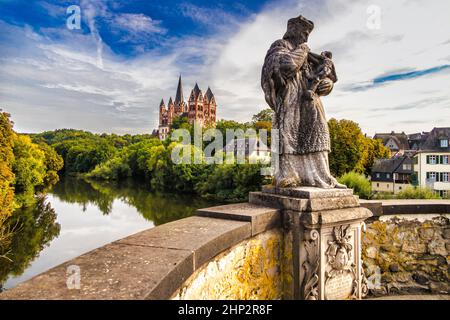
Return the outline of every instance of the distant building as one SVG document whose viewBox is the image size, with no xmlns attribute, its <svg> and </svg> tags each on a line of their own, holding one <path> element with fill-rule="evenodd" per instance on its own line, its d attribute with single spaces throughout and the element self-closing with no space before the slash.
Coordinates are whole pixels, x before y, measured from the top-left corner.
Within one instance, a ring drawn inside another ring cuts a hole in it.
<svg viewBox="0 0 450 320">
<path fill-rule="evenodd" d="M 390 149 L 391 153 L 391 157 L 396 156 L 403 155 L 405 151 L 409 150 L 410 148 L 409 144 L 408 137 L 404 132 L 400 133 L 396 133 L 393 131 L 390 133 L 379 133 L 375 134 L 374 139 L 381 140 L 384 146 Z"/>
<path fill-rule="evenodd" d="M 159 124 L 158 129 L 153 133 L 156 135 L 162 140 L 166 139 L 170 131 L 174 117 L 178 117 L 183 116 L 187 117 L 190 124 L 197 122 L 204 126 L 214 126 L 216 122 L 216 116 L 217 106 L 214 95 L 209 87 L 204 95 L 196 83 L 191 92 L 187 103 L 184 99 L 181 76 L 180 75 L 174 102 L 170 96 L 170 98 L 167 107 L 162 99 L 159 106 Z"/>
<path fill-rule="evenodd" d="M 390 149 L 392 157 L 391 159 L 378 160 L 374 165 L 372 169 L 372 186 L 374 191 L 386 191 L 394 193 L 398 193 L 406 182 L 423 187 L 427 187 L 434 191 L 442 197 L 447 197 L 450 193 L 450 127 L 444 128 L 434 128 L 429 132 L 416 133 L 407 135 L 404 132 L 400 133 L 391 132 L 390 134 L 384 133 L 375 135 L 373 139 L 381 139 L 384 145 Z M 408 169 L 410 160 L 407 159 L 412 159 L 412 173 L 405 171 L 404 164 Z M 408 181 L 407 175 L 410 176 Z"/>
<path fill-rule="evenodd" d="M 270 162 L 271 158 L 270 148 L 259 139 L 255 138 L 236 138 L 227 143 L 227 144 L 224 148 L 224 152 L 233 152 L 234 158 L 237 159 L 241 158 L 249 161 L 250 162 L 266 163 Z"/>
<path fill-rule="evenodd" d="M 417 139 L 411 140 L 412 146 L 416 152 L 414 158 L 414 170 L 417 177 L 417 184 L 422 187 L 427 187 L 433 190 L 442 197 L 450 196 L 450 128 L 433 128 L 432 132 L 412 135 L 411 136 Z"/>
<path fill-rule="evenodd" d="M 414 159 L 407 155 L 401 155 L 388 159 L 380 159 L 376 161 L 372 169 L 371 178 L 372 190 L 375 192 L 386 192 L 396 194 L 405 189 L 406 187 L 411 186 L 412 177 L 414 173 L 413 168 Z"/>
</svg>

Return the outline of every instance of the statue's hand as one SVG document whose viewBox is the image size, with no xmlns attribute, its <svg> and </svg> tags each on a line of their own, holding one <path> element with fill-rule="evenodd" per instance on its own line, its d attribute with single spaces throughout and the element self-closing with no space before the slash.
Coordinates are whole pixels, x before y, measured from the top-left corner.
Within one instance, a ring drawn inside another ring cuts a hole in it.
<svg viewBox="0 0 450 320">
<path fill-rule="evenodd" d="M 303 43 L 299 45 L 298 48 L 299 49 L 305 52 L 309 53 L 310 51 L 310 49 L 308 45 L 306 44 L 308 43 Z"/>
<path fill-rule="evenodd" d="M 316 93 L 320 96 L 325 96 L 329 94 L 332 90 L 334 85 L 333 86 L 333 82 L 329 79 L 328 78 L 321 80 L 321 81 L 317 88 Z"/>
</svg>

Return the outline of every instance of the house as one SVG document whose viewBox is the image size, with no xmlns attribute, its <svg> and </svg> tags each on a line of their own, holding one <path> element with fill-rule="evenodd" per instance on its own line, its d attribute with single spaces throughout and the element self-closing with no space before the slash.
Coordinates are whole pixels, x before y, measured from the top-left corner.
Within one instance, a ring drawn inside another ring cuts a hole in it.
<svg viewBox="0 0 450 320">
<path fill-rule="evenodd" d="M 257 138 L 250 138 L 238 138 L 234 139 L 227 143 L 224 149 L 224 153 L 233 153 L 234 158 L 239 161 L 240 160 L 247 160 L 251 163 L 269 163 L 271 159 L 271 155 L 270 148 L 263 142 Z"/>
<path fill-rule="evenodd" d="M 450 195 L 450 127 L 445 128 L 435 128 L 429 133 L 416 134 L 415 139 L 412 146 L 416 152 L 414 158 L 414 167 L 415 175 L 417 175 L 417 184 L 422 187 L 427 187 L 433 190 L 442 197 L 446 197 Z"/>
<path fill-rule="evenodd" d="M 409 154 L 405 154 L 387 159 L 378 159 L 375 163 L 372 169 L 371 178 L 372 190 L 375 192 L 386 192 L 396 194 L 403 190 L 408 186 L 412 186 L 411 182 L 414 174 L 413 167 L 414 160 Z"/>
<path fill-rule="evenodd" d="M 382 141 L 383 145 L 391 150 L 391 157 L 401 155 L 403 155 L 405 151 L 409 150 L 410 148 L 408 136 L 404 132 L 400 133 L 396 133 L 393 131 L 390 133 L 376 133 L 373 138 L 377 139 Z"/>
</svg>

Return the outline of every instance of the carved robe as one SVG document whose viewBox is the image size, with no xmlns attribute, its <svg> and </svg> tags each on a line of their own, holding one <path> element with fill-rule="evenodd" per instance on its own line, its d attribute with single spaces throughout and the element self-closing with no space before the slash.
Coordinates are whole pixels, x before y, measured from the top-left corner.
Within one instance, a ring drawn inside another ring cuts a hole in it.
<svg viewBox="0 0 450 320">
<path fill-rule="evenodd" d="M 330 141 L 328 128 L 323 106 L 318 95 L 314 95 L 312 100 L 305 99 L 303 95 L 308 88 L 308 79 L 307 75 L 311 73 L 314 66 L 308 60 L 308 52 L 304 44 L 295 48 L 288 40 L 277 40 L 272 45 L 267 53 L 262 71 L 262 85 L 266 101 L 274 111 L 273 128 L 279 130 L 279 148 L 280 158 L 279 167 L 275 174 L 275 184 L 280 187 L 313 186 L 324 188 L 334 188 L 338 183 L 331 175 L 329 171 L 328 156 L 330 149 Z"/>
</svg>

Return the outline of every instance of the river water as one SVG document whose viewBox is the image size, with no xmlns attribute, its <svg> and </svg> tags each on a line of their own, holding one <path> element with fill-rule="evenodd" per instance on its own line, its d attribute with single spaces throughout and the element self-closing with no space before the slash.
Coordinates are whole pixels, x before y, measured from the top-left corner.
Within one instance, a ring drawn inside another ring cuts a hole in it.
<svg viewBox="0 0 450 320">
<path fill-rule="evenodd" d="M 140 231 L 168 222 L 192 215 L 196 209 L 218 204 L 191 195 L 161 194 L 151 192 L 145 185 L 130 181 L 119 184 L 115 183 L 102 183 L 72 178 L 64 178 L 49 191 L 45 198 L 38 201 L 34 207 L 13 213 L 17 218 L 12 244 L 12 249 L 8 256 L 12 260 L 0 259 L 0 288 L 8 289 L 40 273 L 91 250 Z"/>
</svg>

